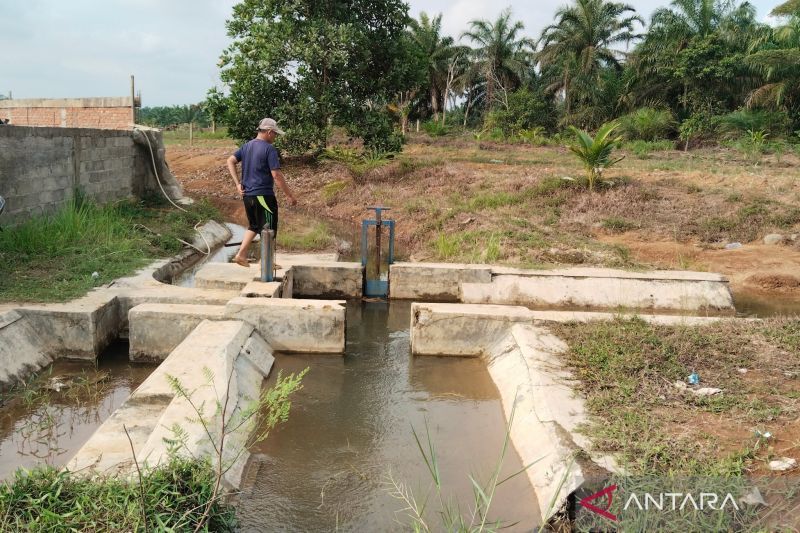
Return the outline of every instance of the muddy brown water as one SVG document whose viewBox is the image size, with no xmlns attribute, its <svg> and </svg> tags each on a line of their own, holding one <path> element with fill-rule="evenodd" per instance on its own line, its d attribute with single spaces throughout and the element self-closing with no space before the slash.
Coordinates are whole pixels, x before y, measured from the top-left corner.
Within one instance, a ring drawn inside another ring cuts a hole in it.
<svg viewBox="0 0 800 533">
<path fill-rule="evenodd" d="M 401 511 L 406 504 L 391 495 L 388 474 L 411 490 L 420 503 L 430 493 L 426 518 L 436 531 L 442 528 L 436 510 L 440 509 L 425 462 L 415 441 L 413 430 L 427 443 L 426 425 L 435 448 L 443 483 L 443 496 L 458 503 L 466 517 L 474 505 L 469 474 L 485 483 L 500 457 L 506 428 L 498 391 L 480 359 L 411 357 L 409 339 L 410 304 L 405 302 L 381 303 L 350 302 L 347 309 L 347 343 L 345 356 L 277 355 L 270 381 L 280 372 L 297 372 L 310 366 L 301 391 L 295 394 L 288 422 L 274 430 L 267 439 L 253 449 L 238 504 L 243 531 L 388 531 L 409 529 Z M 491 507 L 490 518 L 516 523 L 509 531 L 530 531 L 536 526 L 538 513 L 533 489 L 524 473 L 499 486 Z M 513 445 L 504 457 L 501 479 L 523 468 Z"/>
<path fill-rule="evenodd" d="M 93 362 L 60 360 L 41 370 L 26 390 L 4 394 L 0 399 L 0 480 L 9 480 L 18 468 L 28 469 L 45 464 L 60 467 L 66 464 L 110 414 L 126 400 L 134 389 L 150 375 L 155 365 L 133 364 L 128 361 L 128 343 L 120 341 L 114 344 L 102 354 L 96 366 Z"/>
</svg>

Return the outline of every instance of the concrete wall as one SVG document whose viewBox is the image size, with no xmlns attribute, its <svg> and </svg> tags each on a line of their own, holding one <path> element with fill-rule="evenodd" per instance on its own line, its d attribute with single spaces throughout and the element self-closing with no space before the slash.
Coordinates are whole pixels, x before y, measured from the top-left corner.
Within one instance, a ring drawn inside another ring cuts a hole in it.
<svg viewBox="0 0 800 533">
<path fill-rule="evenodd" d="M 67 127 L 79 128 L 120 129 L 132 129 L 133 125 L 130 97 L 114 97 L 108 98 L 46 99 L 18 99 L 0 100 L 0 119 L 9 119 L 11 124 L 21 126 Z M 137 108 L 139 103 L 137 99 Z"/>
<path fill-rule="evenodd" d="M 148 147 L 138 142 L 131 131 L 91 129 L 0 126 L 0 193 L 7 201 L 6 209 L 0 220 L 1 225 L 13 225 L 35 216 L 52 213 L 72 197 L 75 189 L 79 187 L 87 197 L 101 204 L 144 194 L 148 191 L 158 191 Z M 160 175 L 172 198 L 180 198 L 182 194 L 173 177 L 161 170 Z M 161 143 L 160 135 L 151 134 L 152 142 Z M 161 146 L 152 147 L 158 157 Z"/>
<path fill-rule="evenodd" d="M 590 457 L 590 442 L 577 431 L 587 420 L 583 400 L 576 392 L 572 377 L 562 365 L 558 355 L 568 347 L 543 327 L 534 325 L 533 312 L 522 307 L 425 303 L 413 303 L 411 309 L 411 347 L 413 355 L 435 355 L 454 354 L 464 356 L 482 357 L 493 380 L 499 391 L 506 419 L 514 421 L 510 427 L 510 438 L 524 465 L 533 465 L 525 472 L 534 488 L 543 523 L 565 505 L 568 496 L 582 485 L 589 474 L 601 475 L 617 469 L 613 461 L 606 457 Z"/>
</svg>

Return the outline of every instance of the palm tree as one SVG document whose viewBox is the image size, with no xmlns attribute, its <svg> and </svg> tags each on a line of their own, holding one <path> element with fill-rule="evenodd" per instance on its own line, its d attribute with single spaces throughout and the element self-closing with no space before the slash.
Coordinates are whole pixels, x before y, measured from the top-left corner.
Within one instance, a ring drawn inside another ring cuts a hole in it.
<svg viewBox="0 0 800 533">
<path fill-rule="evenodd" d="M 748 65 L 763 76 L 763 84 L 750 93 L 747 100 L 747 106 L 763 106 L 792 112 L 800 103 L 800 0 L 791 0 L 773 9 L 772 15 L 791 17 L 787 23 L 777 28 L 768 30 L 764 37 L 755 41 L 751 48 L 752 52 L 746 59 Z"/>
<path fill-rule="evenodd" d="M 726 43 L 730 54 L 744 51 L 753 33 L 758 26 L 755 20 L 755 8 L 748 2 L 738 3 L 734 0 L 673 0 L 668 8 L 660 8 L 654 12 L 646 38 L 633 54 L 632 61 L 641 79 L 645 81 L 645 85 L 655 86 L 654 79 L 658 78 L 660 72 L 674 68 L 680 53 L 702 39 L 710 39 L 716 36 Z M 661 80 L 661 91 L 670 90 L 663 85 L 677 85 L 672 89 L 682 93 L 681 101 L 683 109 L 687 110 L 690 78 L 685 72 L 682 77 L 669 80 Z"/>
<path fill-rule="evenodd" d="M 462 38 L 466 37 L 478 46 L 472 50 L 474 68 L 486 82 L 485 108 L 490 109 L 494 102 L 496 89 L 500 86 L 504 91 L 510 91 L 518 87 L 532 65 L 531 61 L 534 42 L 520 35 L 525 26 L 519 21 L 511 23 L 511 9 L 505 9 L 493 23 L 485 20 L 474 20 L 469 23 L 471 29 L 462 34 Z"/>
<path fill-rule="evenodd" d="M 620 62 L 624 54 L 616 48 L 621 44 L 628 44 L 641 37 L 634 29 L 637 22 L 643 25 L 643 19 L 635 13 L 635 9 L 631 5 L 600 0 L 576 0 L 574 5 L 560 8 L 556 14 L 556 23 L 545 28 L 539 40 L 540 49 L 537 55 L 537 60 L 542 70 L 560 71 L 561 75 L 550 86 L 551 91 L 563 90 L 565 95 L 566 115 L 570 116 L 571 88 L 571 80 L 577 76 L 581 76 L 587 86 L 598 83 L 602 68 L 611 67 L 621 71 Z"/>
<path fill-rule="evenodd" d="M 428 93 L 431 111 L 438 122 L 440 104 L 447 105 L 443 100 L 448 78 L 448 72 L 453 58 L 458 52 L 459 47 L 455 46 L 453 38 L 441 35 L 441 23 L 442 15 L 439 14 L 432 19 L 426 13 L 422 11 L 419 21 L 412 19 L 410 23 L 410 38 L 421 54 L 426 67 L 427 75 Z"/>
</svg>

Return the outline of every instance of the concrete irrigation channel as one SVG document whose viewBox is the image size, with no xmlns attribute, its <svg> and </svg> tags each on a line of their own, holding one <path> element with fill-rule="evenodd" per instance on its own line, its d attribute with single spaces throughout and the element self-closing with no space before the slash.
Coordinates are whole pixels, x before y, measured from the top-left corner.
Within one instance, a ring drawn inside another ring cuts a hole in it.
<svg viewBox="0 0 800 533">
<path fill-rule="evenodd" d="M 590 443 L 577 429 L 586 419 L 583 401 L 558 356 L 567 346 L 547 328 L 553 322 L 608 320 L 621 315 L 636 315 L 659 324 L 708 324 L 732 318 L 735 310 L 726 279 L 716 274 L 688 272 L 628 272 L 605 269 L 521 270 L 487 265 L 396 263 L 389 268 L 389 301 L 363 301 L 364 273 L 361 263 L 337 261 L 335 255 L 276 255 L 280 266 L 274 282 L 261 282 L 259 264 L 246 268 L 225 262 L 224 255 L 193 267 L 198 258 L 190 253 L 155 264 L 131 277 L 115 281 L 69 303 L 6 308 L 0 315 L 0 380 L 5 387 L 51 368 L 47 380 L 58 382 L 68 361 L 85 361 L 90 372 L 81 379 L 86 388 L 110 382 L 106 392 L 94 395 L 79 431 L 47 447 L 60 449 L 45 460 L 86 475 L 134 475 L 133 449 L 140 464 L 155 465 L 167 459 L 174 426 L 185 430 L 186 451 L 197 457 L 214 453 L 211 438 L 221 432 L 221 412 L 214 414 L 209 429 L 187 422 L 197 416 L 190 401 L 175 392 L 174 379 L 193 392 L 192 402 L 214 405 L 227 390 L 224 412 L 229 419 L 243 410 L 278 373 L 310 369 L 288 422 L 257 447 L 229 457 L 226 486 L 240 490 L 239 504 L 244 524 L 275 523 L 286 529 L 321 530 L 343 525 L 351 529 L 383 530 L 394 525 L 396 507 L 384 486 L 387 474 L 417 487 L 429 482 L 412 430 L 424 436 L 426 425 L 457 495 L 464 498 L 470 492 L 469 473 L 493 468 L 507 431 L 513 448 L 505 458 L 504 473 L 533 464 L 498 496 L 496 513 L 526 531 L 550 519 L 589 475 L 618 469 L 611 458 L 589 454 Z M 36 414 L 32 409 L 0 405 L 5 422 L 0 427 L 1 473 L 7 477 L 15 466 L 30 466 L 37 461 L 9 446 Z M 203 228 L 204 238 L 215 248 L 231 238 L 230 228 L 211 222 Z M 246 423 L 231 435 L 231 450 L 247 441 L 252 427 Z"/>
</svg>

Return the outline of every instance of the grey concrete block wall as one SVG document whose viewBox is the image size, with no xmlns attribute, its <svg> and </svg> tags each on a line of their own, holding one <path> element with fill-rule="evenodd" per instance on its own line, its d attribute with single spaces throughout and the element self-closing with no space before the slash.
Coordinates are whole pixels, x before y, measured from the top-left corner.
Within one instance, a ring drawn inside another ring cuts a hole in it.
<svg viewBox="0 0 800 533">
<path fill-rule="evenodd" d="M 56 212 L 73 194 L 77 186 L 87 197 L 101 204 L 144 194 L 157 186 L 152 176 L 149 152 L 134 143 L 133 132 L 129 130 L 10 126 L 0 126 L 0 193 L 7 201 L 6 209 L 0 220 L 0 225 L 14 225 L 35 216 Z"/>
</svg>

